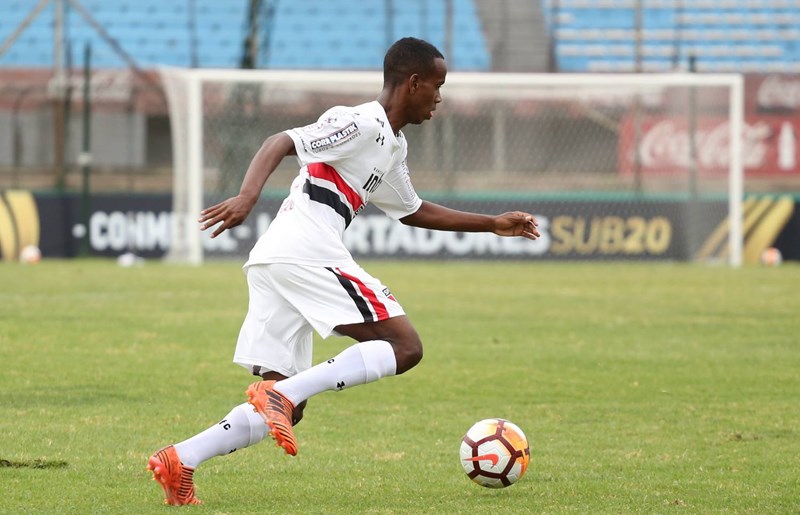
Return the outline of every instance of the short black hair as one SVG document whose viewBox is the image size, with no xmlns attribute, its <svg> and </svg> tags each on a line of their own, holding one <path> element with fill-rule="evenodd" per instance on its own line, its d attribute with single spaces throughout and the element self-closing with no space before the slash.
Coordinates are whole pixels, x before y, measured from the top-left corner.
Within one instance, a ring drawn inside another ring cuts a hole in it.
<svg viewBox="0 0 800 515">
<path fill-rule="evenodd" d="M 405 37 L 395 42 L 387 51 L 384 60 L 384 86 L 394 86 L 404 81 L 413 74 L 425 75 L 434 70 L 434 62 L 436 58 L 444 58 L 443 54 L 431 43 L 417 38 Z"/>
</svg>

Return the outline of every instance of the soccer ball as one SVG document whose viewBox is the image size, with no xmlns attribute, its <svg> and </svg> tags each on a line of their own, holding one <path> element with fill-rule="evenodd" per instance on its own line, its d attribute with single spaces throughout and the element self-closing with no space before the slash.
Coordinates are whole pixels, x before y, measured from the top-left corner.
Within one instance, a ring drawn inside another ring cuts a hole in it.
<svg viewBox="0 0 800 515">
<path fill-rule="evenodd" d="M 42 257 L 40 249 L 34 245 L 26 245 L 21 251 L 19 257 L 20 262 L 27 264 L 34 264 L 39 262 Z"/>
<path fill-rule="evenodd" d="M 461 443 L 460 451 L 461 463 L 468 477 L 480 485 L 491 488 L 503 488 L 511 485 L 524 475 L 530 460 L 530 450 L 526 436 L 519 427 L 507 420 L 496 418 L 482 420 L 473 425 L 464 436 Z"/>
<path fill-rule="evenodd" d="M 782 255 L 779 249 L 774 247 L 770 247 L 765 249 L 761 255 L 761 263 L 766 266 L 773 266 L 773 267 L 781 265 L 782 261 Z"/>
</svg>

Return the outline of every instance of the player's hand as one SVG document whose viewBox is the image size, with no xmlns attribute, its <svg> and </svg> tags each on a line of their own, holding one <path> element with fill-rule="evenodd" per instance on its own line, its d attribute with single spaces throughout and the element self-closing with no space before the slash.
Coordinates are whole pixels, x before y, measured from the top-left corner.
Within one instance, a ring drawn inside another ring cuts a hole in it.
<svg viewBox="0 0 800 515">
<path fill-rule="evenodd" d="M 531 240 L 535 240 L 541 236 L 538 230 L 538 223 L 532 215 L 522 212 L 507 212 L 495 217 L 495 226 L 493 232 L 498 235 L 503 236 L 520 236 Z"/>
<path fill-rule="evenodd" d="M 237 195 L 211 207 L 204 209 L 201 213 L 198 221 L 201 225 L 201 231 L 220 224 L 213 232 L 210 238 L 214 238 L 227 229 L 240 225 L 247 217 L 254 206 L 254 202 L 240 195 Z"/>
</svg>

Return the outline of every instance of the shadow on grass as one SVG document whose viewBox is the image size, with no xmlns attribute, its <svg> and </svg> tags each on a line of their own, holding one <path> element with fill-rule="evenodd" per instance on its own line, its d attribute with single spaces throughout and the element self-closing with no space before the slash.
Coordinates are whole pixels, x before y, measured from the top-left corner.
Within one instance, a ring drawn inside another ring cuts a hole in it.
<svg viewBox="0 0 800 515">
<path fill-rule="evenodd" d="M 64 468 L 68 466 L 68 462 L 61 460 L 50 460 L 38 459 L 27 461 L 19 461 L 0 459 L 0 468 L 21 468 L 44 469 L 53 469 Z"/>
</svg>

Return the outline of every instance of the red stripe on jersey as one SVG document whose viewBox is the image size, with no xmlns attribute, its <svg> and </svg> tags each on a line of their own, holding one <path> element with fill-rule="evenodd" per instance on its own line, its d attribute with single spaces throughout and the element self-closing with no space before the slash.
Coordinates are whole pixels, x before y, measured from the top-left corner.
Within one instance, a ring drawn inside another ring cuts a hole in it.
<svg viewBox="0 0 800 515">
<path fill-rule="evenodd" d="M 326 180 L 333 183 L 336 187 L 346 198 L 350 204 L 355 214 L 362 206 L 363 201 L 356 191 L 346 183 L 339 173 L 332 167 L 324 163 L 311 163 L 306 167 L 310 176 Z"/>
<path fill-rule="evenodd" d="M 377 321 L 385 320 L 389 318 L 388 312 L 385 306 L 377 297 L 374 292 L 370 289 L 358 278 L 345 273 L 341 269 L 337 268 L 339 274 L 357 285 L 359 289 L 364 296 L 368 300 L 375 312 L 377 317 Z"/>
</svg>

